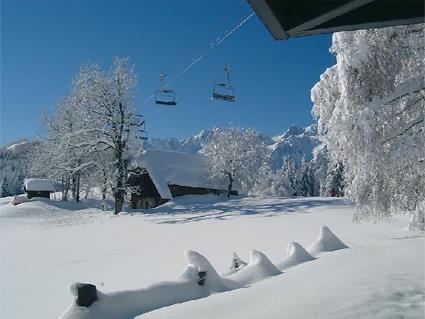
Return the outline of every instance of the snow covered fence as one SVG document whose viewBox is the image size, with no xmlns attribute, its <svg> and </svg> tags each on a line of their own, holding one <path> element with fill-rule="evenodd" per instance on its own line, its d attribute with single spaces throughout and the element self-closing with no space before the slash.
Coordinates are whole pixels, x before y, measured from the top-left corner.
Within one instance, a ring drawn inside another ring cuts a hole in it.
<svg viewBox="0 0 425 319">
<path fill-rule="evenodd" d="M 245 287 L 261 280 L 282 274 L 282 270 L 292 267 L 298 264 L 316 259 L 310 254 L 349 248 L 333 234 L 328 227 L 322 225 L 319 237 L 309 248 L 309 253 L 301 245 L 295 242 L 288 244 L 288 256 L 276 266 L 261 252 L 253 249 L 251 250 L 249 263 L 244 262 L 234 253 L 230 270 L 221 277 L 216 271 L 209 261 L 202 255 L 194 251 L 187 251 L 185 254 L 188 264 L 177 280 L 169 282 L 160 282 L 141 289 L 107 293 L 103 293 L 96 289 L 96 285 L 77 283 L 70 286 L 71 292 L 74 296 L 74 301 L 59 318 L 64 319 L 128 319 L 150 311 L 175 304 L 206 297 L 213 293 L 219 293 Z"/>
<path fill-rule="evenodd" d="M 168 282 L 160 282 L 139 290 L 132 290 L 108 293 L 103 293 L 96 289 L 97 300 L 89 305 L 86 303 L 82 306 L 80 298 L 84 290 L 76 289 L 80 284 L 75 284 L 71 285 L 71 291 L 75 298 L 73 302 L 60 317 L 62 319 L 106 319 L 129 318 L 160 308 L 175 304 L 206 297 L 213 293 L 222 292 L 242 287 L 241 285 L 231 280 L 220 277 L 207 259 L 198 253 L 193 251 L 187 251 L 186 256 L 189 263 L 185 269 L 176 281 Z"/>
</svg>

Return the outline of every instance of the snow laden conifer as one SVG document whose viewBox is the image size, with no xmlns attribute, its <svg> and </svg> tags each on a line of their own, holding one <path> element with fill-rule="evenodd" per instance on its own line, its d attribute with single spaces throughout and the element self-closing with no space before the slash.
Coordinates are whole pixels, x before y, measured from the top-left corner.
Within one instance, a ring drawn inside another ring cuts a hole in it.
<svg viewBox="0 0 425 319">
<path fill-rule="evenodd" d="M 258 177 L 258 171 L 265 161 L 268 151 L 260 134 L 253 129 L 222 128 L 214 130 L 203 151 L 207 158 L 209 170 L 209 178 L 227 181 L 227 196 L 230 197 L 234 183 L 238 183 L 246 193 L 257 183 Z"/>
<path fill-rule="evenodd" d="M 337 64 L 329 69 L 321 76 L 321 80 L 312 88 L 313 113 L 318 119 L 320 133 L 325 134 L 327 146 L 335 164 L 340 160 L 343 165 L 347 196 L 357 204 L 358 209 L 355 220 L 389 218 L 395 213 L 408 212 L 413 215 L 415 221 L 422 220 L 425 197 L 425 140 L 424 117 L 425 108 L 424 61 L 424 24 L 416 25 L 337 33 L 333 37 L 332 51 L 336 54 Z"/>
<path fill-rule="evenodd" d="M 6 176 L 5 175 L 0 183 L 0 197 L 5 197 L 10 195 L 9 188 L 9 186 L 8 181 Z"/>
</svg>

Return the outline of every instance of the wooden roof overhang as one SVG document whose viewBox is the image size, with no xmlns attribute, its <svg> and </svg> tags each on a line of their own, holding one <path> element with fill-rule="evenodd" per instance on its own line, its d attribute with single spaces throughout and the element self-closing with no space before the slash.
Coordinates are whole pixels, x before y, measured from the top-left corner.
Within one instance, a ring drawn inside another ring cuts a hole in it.
<svg viewBox="0 0 425 319">
<path fill-rule="evenodd" d="M 342 31 L 348 31 L 373 28 L 420 23 L 424 23 L 424 0 L 246 0 L 263 22 L 276 41 L 293 37 L 297 37 Z"/>
</svg>

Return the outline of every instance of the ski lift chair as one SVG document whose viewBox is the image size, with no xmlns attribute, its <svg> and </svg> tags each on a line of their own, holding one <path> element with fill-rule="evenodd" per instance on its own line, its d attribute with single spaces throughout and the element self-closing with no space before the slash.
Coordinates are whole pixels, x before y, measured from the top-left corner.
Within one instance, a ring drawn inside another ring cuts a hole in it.
<svg viewBox="0 0 425 319">
<path fill-rule="evenodd" d="M 227 82 L 223 83 L 216 83 L 213 89 L 213 91 L 212 98 L 215 99 L 224 101 L 229 102 L 235 102 L 235 96 L 234 89 L 230 83 L 230 73 L 231 69 L 229 67 L 225 67 L 224 70 L 227 74 Z"/>
<path fill-rule="evenodd" d="M 138 130 L 138 133 L 137 138 L 143 141 L 147 141 L 148 139 L 148 135 L 147 131 L 143 130 Z"/>
<path fill-rule="evenodd" d="M 155 92 L 155 104 L 164 105 L 175 105 L 177 104 L 176 102 L 174 90 L 161 88 Z"/>
<path fill-rule="evenodd" d="M 213 93 L 212 98 L 215 99 L 224 101 L 229 102 L 235 102 L 235 99 L 234 88 L 230 85 L 226 83 L 216 83 L 213 89 Z"/>
<path fill-rule="evenodd" d="M 162 105 L 176 105 L 176 95 L 174 91 L 175 90 L 168 89 L 164 87 L 163 81 L 166 76 L 166 75 L 161 73 L 160 76 L 160 82 L 161 84 L 160 89 L 155 92 L 155 104 Z"/>
</svg>

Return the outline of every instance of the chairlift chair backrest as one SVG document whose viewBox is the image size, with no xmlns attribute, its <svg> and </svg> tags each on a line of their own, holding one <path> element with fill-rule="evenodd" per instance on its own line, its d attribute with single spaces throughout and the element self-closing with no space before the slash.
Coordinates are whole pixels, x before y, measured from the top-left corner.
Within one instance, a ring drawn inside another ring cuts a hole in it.
<svg viewBox="0 0 425 319">
<path fill-rule="evenodd" d="M 165 88 L 163 83 L 163 79 L 164 79 L 166 75 L 164 74 L 160 74 L 160 77 L 161 85 L 160 89 L 155 92 L 155 104 L 162 105 L 176 105 L 176 95 L 174 91 L 170 89 Z"/>
<path fill-rule="evenodd" d="M 213 99 L 221 100 L 223 101 L 230 102 L 234 102 L 235 100 L 235 96 L 233 87 L 229 85 L 226 85 L 222 83 L 218 83 L 214 86 L 213 91 L 213 96 L 212 94 Z"/>
<path fill-rule="evenodd" d="M 138 131 L 139 135 L 138 133 L 137 138 L 143 141 L 147 141 L 148 139 L 148 135 L 147 131 L 143 130 L 140 130 Z"/>
<path fill-rule="evenodd" d="M 230 73 L 231 69 L 229 67 L 225 67 L 224 70 L 227 74 L 227 82 L 225 83 L 217 83 L 214 85 L 212 97 L 214 99 L 220 100 L 228 102 L 235 102 L 235 96 L 234 89 L 230 83 Z"/>
</svg>

